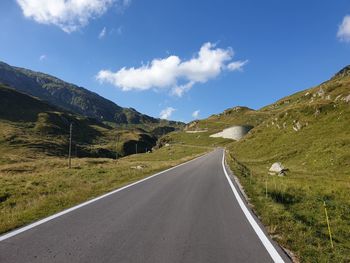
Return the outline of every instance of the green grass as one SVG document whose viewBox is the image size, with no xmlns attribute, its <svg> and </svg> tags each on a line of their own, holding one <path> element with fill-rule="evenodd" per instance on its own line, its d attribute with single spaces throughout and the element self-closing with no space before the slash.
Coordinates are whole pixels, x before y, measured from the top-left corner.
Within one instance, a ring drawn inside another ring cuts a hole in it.
<svg viewBox="0 0 350 263">
<path fill-rule="evenodd" d="M 73 159 L 73 169 L 67 169 L 67 159 L 47 157 L 39 159 L 21 159 L 17 161 L 2 160 L 0 167 L 0 233 L 6 232 L 57 212 L 107 192 L 188 160 L 207 152 L 211 148 L 194 147 L 173 145 L 149 153 L 133 155 L 116 160 L 108 159 L 79 158 Z M 139 165 L 143 166 L 141 170 L 131 168 Z"/>
<path fill-rule="evenodd" d="M 246 107 L 242 107 L 238 106 L 238 107 L 231 108 L 226 110 L 222 113 L 213 115 L 206 119 L 195 121 L 188 124 L 187 127 L 188 130 L 207 130 L 209 134 L 217 133 L 217 132 L 221 131 L 226 128 L 236 125 L 245 125 L 254 126 L 254 127 L 258 125 L 265 120 L 270 116 L 270 112 L 262 112 L 253 110 Z"/>
<path fill-rule="evenodd" d="M 160 142 L 163 144 L 167 143 L 172 144 L 189 145 L 203 147 L 216 147 L 223 146 L 233 141 L 231 140 L 220 138 L 212 138 L 208 136 L 212 133 L 207 132 L 195 133 L 188 133 L 184 131 L 176 131 L 178 132 L 173 132 L 166 135 L 161 138 Z"/>
<path fill-rule="evenodd" d="M 267 175 L 267 167 L 260 163 L 243 162 L 248 169 L 243 168 L 231 160 L 230 164 L 231 168 L 238 177 L 246 192 L 249 197 L 254 209 L 272 237 L 284 247 L 294 252 L 301 262 L 350 262 L 350 226 L 349 175 L 342 174 L 334 176 L 325 173 L 321 174 L 316 172 L 312 173 L 305 171 L 295 171 L 291 166 L 291 171 L 285 177 L 271 176 Z M 334 243 L 334 249 L 331 249 L 324 210 L 323 201 L 326 201 Z M 267 197 L 266 194 L 266 184 L 267 186 Z"/>
<path fill-rule="evenodd" d="M 27 156 L 42 154 L 62 157 L 67 154 L 69 133 L 69 125 L 73 124 L 73 153 L 80 157 L 101 157 L 114 158 L 116 155 L 123 156 L 135 153 L 137 143 L 138 152 L 146 152 L 156 145 L 157 135 L 165 133 L 174 128 L 165 125 L 174 124 L 175 127 L 181 127 L 182 123 L 176 123 L 165 121 L 158 123 L 148 123 L 149 132 L 140 128 L 141 124 L 122 127 L 114 125 L 113 127 L 94 119 L 77 115 L 57 108 L 51 105 L 46 102 L 19 92 L 0 84 L 0 148 L 5 148 L 10 152 L 15 152 L 18 150 L 27 149 Z"/>
<path fill-rule="evenodd" d="M 273 238 L 284 247 L 294 252 L 301 262 L 350 262 L 350 134 L 350 105 L 341 99 L 335 100 L 340 95 L 345 98 L 349 94 L 350 78 L 344 79 L 334 79 L 321 85 L 325 92 L 325 96 L 313 96 L 321 87 L 317 87 L 290 96 L 260 110 L 269 113 L 271 117 L 265 120 L 240 141 L 232 143 L 228 148 L 231 157 L 230 166 L 240 180 L 255 210 Z M 290 170 L 285 177 L 272 176 L 267 173 L 273 162 L 280 162 Z M 334 250 L 330 245 L 323 203 L 326 202 L 334 241 Z M 301 129 L 296 132 L 293 128 L 299 121 Z"/>
</svg>

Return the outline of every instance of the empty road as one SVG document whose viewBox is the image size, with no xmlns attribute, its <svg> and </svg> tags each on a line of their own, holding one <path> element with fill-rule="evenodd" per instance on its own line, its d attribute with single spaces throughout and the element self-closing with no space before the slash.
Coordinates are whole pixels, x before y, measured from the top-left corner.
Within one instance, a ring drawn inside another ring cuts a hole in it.
<svg viewBox="0 0 350 263">
<path fill-rule="evenodd" d="M 111 262 L 115 263 L 126 262 L 166 263 L 171 262 L 216 262 L 220 263 L 231 262 L 290 262 L 279 248 L 271 244 L 265 236 L 261 237 L 262 231 L 258 232 L 251 222 L 252 218 L 248 219 L 232 189 L 222 166 L 223 150 L 219 149 L 204 156 L 114 193 L 38 225 L 29 227 L 24 231 L 20 230 L 0 237 L 0 262 L 12 263 L 29 262 L 33 263 L 38 262 Z"/>
</svg>

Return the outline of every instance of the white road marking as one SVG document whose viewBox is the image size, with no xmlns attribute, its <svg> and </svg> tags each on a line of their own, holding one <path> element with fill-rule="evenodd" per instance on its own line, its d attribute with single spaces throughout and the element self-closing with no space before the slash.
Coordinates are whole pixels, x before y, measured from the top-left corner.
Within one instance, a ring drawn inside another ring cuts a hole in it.
<svg viewBox="0 0 350 263">
<path fill-rule="evenodd" d="M 0 237 L 0 242 L 10 238 L 28 230 L 29 230 L 38 226 L 54 219 L 71 212 L 80 208 L 86 206 L 99 200 L 107 197 L 128 188 L 157 176 L 189 163 L 199 159 L 207 155 L 208 153 L 188 161 L 155 174 L 135 182 L 125 186 L 117 189 L 98 197 L 80 204 L 50 216 L 33 223 L 18 229 L 12 231 L 8 233 L 1 236 Z"/>
<path fill-rule="evenodd" d="M 284 263 L 284 261 L 270 241 L 257 223 L 254 218 L 249 211 L 231 180 L 226 170 L 225 165 L 225 150 L 223 150 L 222 167 L 229 184 L 237 201 L 246 217 L 249 222 L 267 251 L 270 255 L 274 262 L 279 263 Z"/>
</svg>

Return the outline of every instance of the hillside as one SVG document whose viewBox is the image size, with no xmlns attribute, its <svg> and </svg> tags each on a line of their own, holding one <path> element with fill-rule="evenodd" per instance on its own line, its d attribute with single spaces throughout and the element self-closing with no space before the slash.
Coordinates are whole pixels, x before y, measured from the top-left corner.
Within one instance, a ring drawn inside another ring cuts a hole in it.
<svg viewBox="0 0 350 263">
<path fill-rule="evenodd" d="M 233 144 L 232 147 L 235 153 L 243 159 L 249 159 L 269 161 L 273 161 L 277 159 L 294 163 L 299 167 L 304 167 L 311 171 L 349 171 L 350 159 L 350 129 L 349 125 L 350 121 L 350 77 L 339 72 L 336 76 L 320 85 L 283 98 L 278 101 L 259 110 L 260 112 L 265 114 L 270 117 L 266 119 L 257 126 L 242 140 Z"/>
<path fill-rule="evenodd" d="M 111 122 L 118 124 L 131 124 L 160 125 L 181 126 L 181 123 L 157 119 L 140 113 L 132 108 L 124 108 L 117 105 L 113 102 L 102 97 L 97 94 L 86 89 L 64 81 L 52 76 L 43 73 L 37 72 L 22 68 L 12 66 L 0 61 L 0 82 L 19 91 L 36 97 L 60 108 L 84 116 L 94 118 L 100 121 Z"/>
<path fill-rule="evenodd" d="M 350 170 L 350 68 L 346 67 L 329 80 L 318 86 L 305 90 L 284 98 L 259 110 L 259 112 L 271 115 L 246 135 L 242 140 L 235 142 L 228 148 L 232 159 L 231 166 L 239 177 L 258 213 L 265 224 L 269 226 L 270 233 L 279 243 L 295 252 L 301 262 L 349 262 L 350 258 L 350 216 L 349 184 Z M 268 175 L 268 171 L 273 162 L 281 162 L 289 171 L 285 177 L 276 177 Z M 323 202 L 327 205 L 333 237 L 334 249 L 331 249 L 325 216 Z"/>
<path fill-rule="evenodd" d="M 189 123 L 183 132 L 170 133 L 162 139 L 171 142 L 200 145 L 212 145 L 212 139 L 209 135 L 235 125 L 247 125 L 255 127 L 239 141 L 221 141 L 226 145 L 228 152 L 227 159 L 232 169 L 240 180 L 256 212 L 267 227 L 271 236 L 284 247 L 294 252 L 300 262 L 350 262 L 350 201 L 349 197 L 350 159 L 350 66 L 343 69 L 330 79 L 322 84 L 283 98 L 258 110 L 253 110 L 246 107 L 235 107 L 205 119 Z M 284 177 L 269 175 L 269 169 L 274 162 L 280 162 L 289 170 Z M 333 234 L 334 249 L 330 248 L 329 238 L 325 216 L 323 201 L 327 207 Z"/>
<path fill-rule="evenodd" d="M 19 92 L 13 89 L 0 84 L 0 126 L 1 130 L 0 139 L 0 153 L 1 151 L 0 163 L 4 163 L 11 162 L 11 159 L 17 159 L 36 158 L 43 155 L 60 156 L 62 157 L 67 156 L 68 150 L 69 127 L 71 122 L 73 126 L 73 156 L 82 157 L 105 157 L 112 158 L 132 154 L 136 152 L 144 152 L 151 149 L 156 143 L 158 137 L 141 129 L 130 129 L 126 130 L 113 128 L 100 122 L 93 118 L 83 117 L 63 110 L 38 99 Z"/>
<path fill-rule="evenodd" d="M 262 112 L 251 109 L 247 107 L 238 106 L 225 110 L 223 113 L 211 115 L 209 118 L 201 120 L 197 120 L 190 123 L 186 125 L 185 130 L 187 131 L 206 130 L 211 133 L 217 132 L 225 128 L 227 128 L 233 125 L 248 125 L 254 127 L 258 125 L 271 115 L 267 112 Z"/>
</svg>

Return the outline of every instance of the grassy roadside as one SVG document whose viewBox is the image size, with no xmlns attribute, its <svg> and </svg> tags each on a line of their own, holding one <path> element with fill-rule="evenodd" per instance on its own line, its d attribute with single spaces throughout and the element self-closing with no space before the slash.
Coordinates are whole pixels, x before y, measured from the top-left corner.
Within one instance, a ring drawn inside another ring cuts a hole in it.
<svg viewBox="0 0 350 263">
<path fill-rule="evenodd" d="M 0 233 L 4 233 L 77 204 L 150 175 L 194 158 L 213 149 L 208 147 L 197 147 L 174 145 L 164 147 L 151 153 L 133 155 L 116 160 L 85 158 L 73 159 L 73 169 L 67 169 L 67 160 L 62 158 L 47 158 L 8 163 L 1 163 L 0 168 Z"/>
<path fill-rule="evenodd" d="M 302 262 L 350 262 L 350 204 L 349 195 L 350 185 L 347 174 L 330 175 L 316 170 L 312 173 L 308 171 L 291 167 L 291 172 L 284 177 L 268 176 L 266 163 L 253 160 L 245 160 L 241 162 L 233 158 L 232 151 L 226 155 L 229 166 L 239 179 L 247 194 L 254 209 L 272 237 L 284 247 L 296 253 L 297 258 Z M 325 200 L 333 236 L 334 249 L 331 248 L 323 204 Z"/>
</svg>

